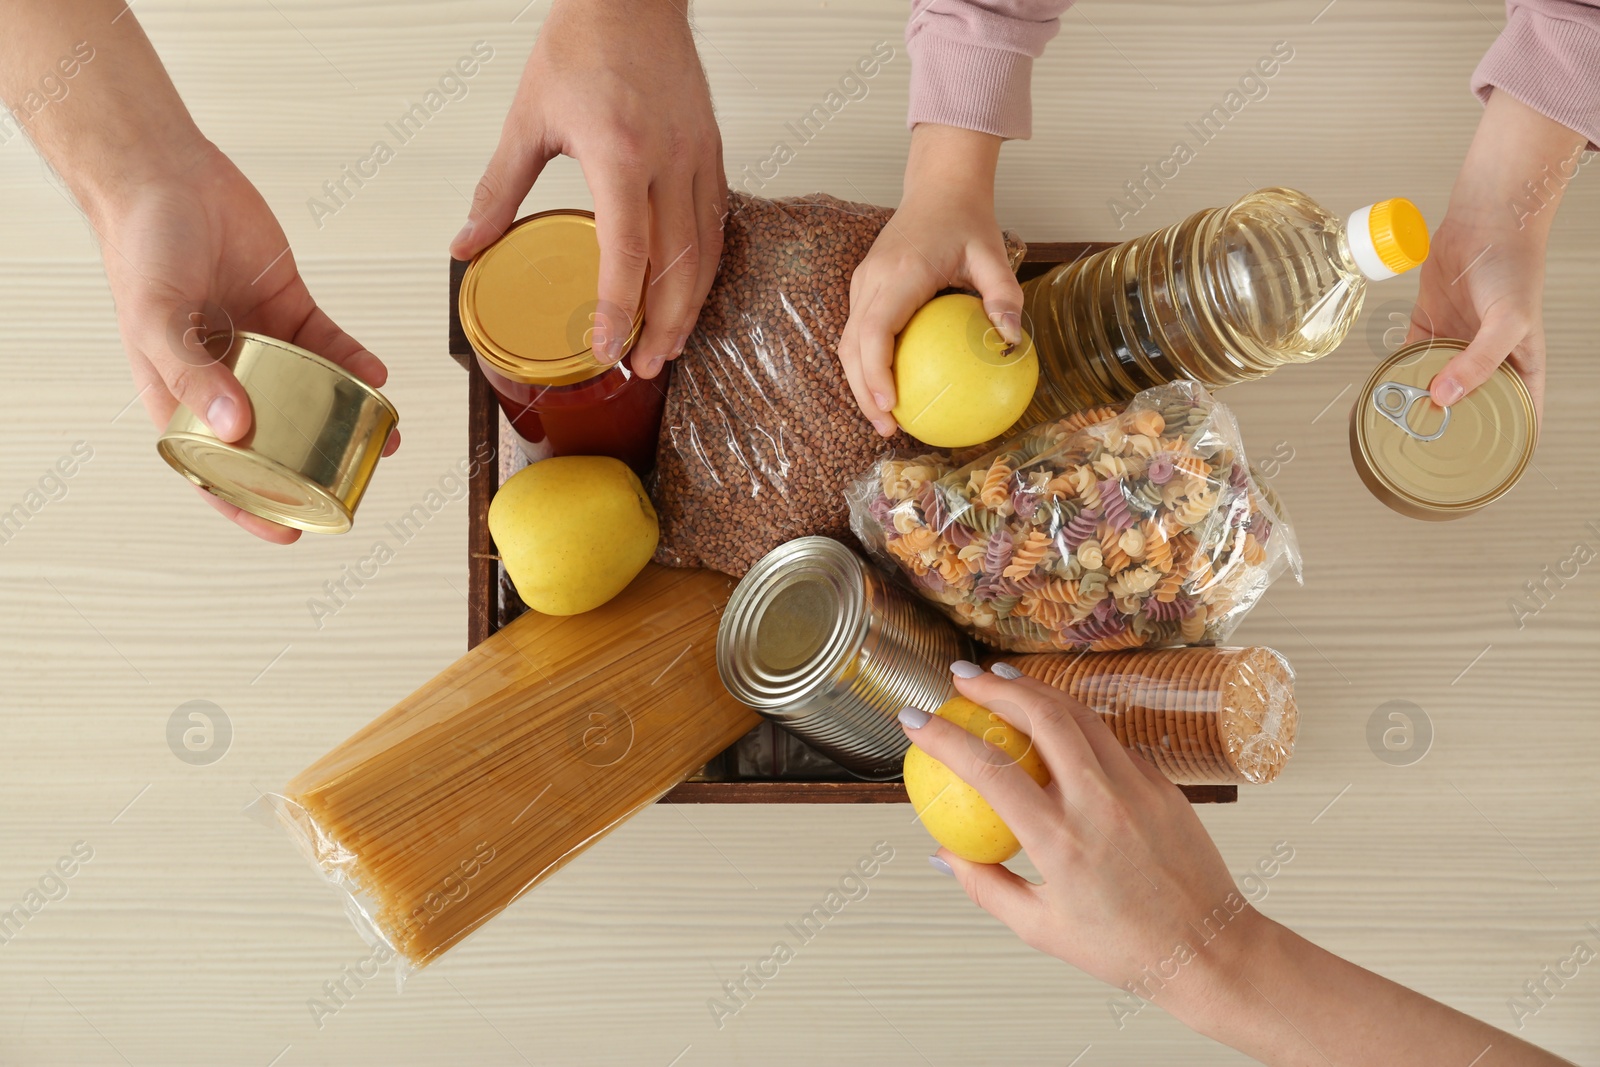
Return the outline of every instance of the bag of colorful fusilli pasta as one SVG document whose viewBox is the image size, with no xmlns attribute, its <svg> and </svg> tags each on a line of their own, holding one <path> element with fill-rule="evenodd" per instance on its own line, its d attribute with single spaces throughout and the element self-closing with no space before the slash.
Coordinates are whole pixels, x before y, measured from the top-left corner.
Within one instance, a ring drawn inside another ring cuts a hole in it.
<svg viewBox="0 0 1600 1067">
<path fill-rule="evenodd" d="M 1207 643 L 1225 638 L 1276 577 L 1287 569 L 1300 581 L 1299 552 L 1281 502 L 1250 470 L 1233 414 L 1194 382 L 1177 381 L 1139 393 L 1123 408 L 1101 407 L 1037 426 L 974 461 L 960 464 L 936 451 L 881 460 L 850 492 L 853 531 L 874 556 L 904 573 L 916 589 L 977 639 L 1006 651 L 1105 650 Z"/>
</svg>

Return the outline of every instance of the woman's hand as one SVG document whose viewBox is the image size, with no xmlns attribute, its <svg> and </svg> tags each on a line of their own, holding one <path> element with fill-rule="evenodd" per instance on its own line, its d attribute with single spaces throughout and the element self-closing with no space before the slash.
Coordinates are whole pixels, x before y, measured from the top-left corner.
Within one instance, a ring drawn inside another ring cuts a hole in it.
<svg viewBox="0 0 1600 1067">
<path fill-rule="evenodd" d="M 1431 383 L 1431 396 L 1441 407 L 1453 404 L 1487 380 L 1501 363 L 1508 360 L 1528 386 L 1541 413 L 1545 373 L 1545 345 L 1542 321 L 1542 294 L 1545 270 L 1546 235 L 1508 225 L 1509 210 L 1482 205 L 1447 215 L 1433 236 L 1429 257 L 1423 266 L 1417 299 L 1406 341 L 1438 336 L 1469 340 L 1469 347 L 1453 358 Z"/>
<path fill-rule="evenodd" d="M 1575 173 L 1585 138 L 1544 116 L 1506 93 L 1496 91 L 1489 100 L 1423 269 L 1407 341 L 1433 336 L 1456 337 L 1470 341 L 1469 347 L 1451 360 L 1430 385 L 1434 401 L 1447 407 L 1483 383 L 1508 359 L 1530 389 L 1541 415 L 1545 380 L 1545 340 L 1542 319 L 1542 298 L 1548 237 L 1564 188 Z"/>
<path fill-rule="evenodd" d="M 236 441 L 248 432 L 253 417 L 248 398 L 231 371 L 202 346 L 206 333 L 219 330 L 251 330 L 296 344 L 341 365 L 377 388 L 388 376 L 382 361 L 337 326 L 317 305 L 297 269 L 284 232 L 260 194 L 227 157 L 202 139 L 186 154 L 148 172 L 141 181 L 117 185 L 109 197 L 85 197 L 86 208 L 102 240 L 102 252 L 135 385 L 153 422 L 164 429 L 178 403 L 191 408 L 224 441 Z M 244 529 L 265 540 L 286 545 L 299 537 L 299 531 L 261 519 L 202 491 L 203 499 Z M 389 455 L 400 443 L 395 432 L 383 452 Z"/>
<path fill-rule="evenodd" d="M 468 222 L 450 245 L 453 257 L 468 260 L 506 231 L 546 163 L 558 154 L 577 159 L 593 194 L 601 260 L 593 349 L 605 362 L 617 361 L 644 293 L 644 331 L 633 347 L 633 367 L 647 379 L 681 353 L 715 275 L 721 251 L 726 195 L 719 133 L 683 0 L 556 0 L 530 57 L 496 149 L 477 188 Z"/>
<path fill-rule="evenodd" d="M 1126 751 L 1098 715 L 1065 694 L 1001 664 L 990 674 L 968 662 L 953 665 L 956 689 L 1028 734 L 1050 771 L 1051 783 L 1041 788 L 1009 758 L 953 723 L 910 710 L 901 715 L 910 740 L 980 791 L 1020 840 L 1044 881 L 1035 885 L 999 865 L 972 864 L 940 848 L 934 866 L 946 865 L 975 902 L 1013 930 L 1026 944 L 1068 962 L 1107 983 L 1168 1005 L 1204 1000 L 1223 961 L 1253 939 L 1252 928 L 1266 921 L 1241 897 L 1220 855 L 1183 794 L 1144 759 Z"/>
<path fill-rule="evenodd" d="M 1379 1063 L 1401 1067 L 1470 1062 L 1482 1067 L 1544 1067 L 1564 1061 L 1329 953 L 1258 913 L 1238 892 L 1221 856 L 1182 793 L 1145 760 L 1126 751 L 1097 714 L 1058 691 L 999 663 L 990 675 L 972 663 L 952 664 L 957 690 L 1028 734 L 1051 775 L 1043 788 L 1010 758 L 953 723 L 913 708 L 900 713 L 909 739 L 979 791 L 1020 840 L 1044 881 L 1034 884 L 1000 866 L 969 863 L 941 848 L 931 861 L 954 875 L 974 902 L 1010 927 L 1023 941 L 1165 1010 L 1195 1030 L 1268 1064 Z"/>
<path fill-rule="evenodd" d="M 943 288 L 966 288 L 978 292 L 993 323 L 1008 344 L 1021 341 L 1022 291 L 1010 267 L 994 208 L 994 177 L 1002 138 L 953 127 L 920 123 L 913 132 L 901 203 L 851 278 L 850 314 L 839 344 L 839 357 L 860 409 L 884 437 L 894 434 L 897 425 L 890 412 L 897 402 L 892 367 L 895 338 L 916 310 Z"/>
</svg>

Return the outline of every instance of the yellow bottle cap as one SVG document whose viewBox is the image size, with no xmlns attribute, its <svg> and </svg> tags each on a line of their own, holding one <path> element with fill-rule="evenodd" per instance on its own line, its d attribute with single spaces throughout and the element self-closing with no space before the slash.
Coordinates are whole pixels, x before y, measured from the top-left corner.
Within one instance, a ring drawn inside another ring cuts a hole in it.
<svg viewBox="0 0 1600 1067">
<path fill-rule="evenodd" d="M 1373 247 L 1385 267 L 1397 274 L 1406 272 L 1426 261 L 1430 245 L 1427 225 L 1419 209 L 1406 198 L 1392 198 L 1372 205 L 1368 219 L 1368 227 Z"/>
</svg>

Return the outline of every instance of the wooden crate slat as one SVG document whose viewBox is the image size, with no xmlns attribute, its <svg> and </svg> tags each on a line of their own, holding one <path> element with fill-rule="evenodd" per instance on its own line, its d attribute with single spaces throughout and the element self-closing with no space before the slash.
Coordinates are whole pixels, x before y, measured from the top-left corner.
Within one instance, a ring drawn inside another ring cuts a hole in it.
<svg viewBox="0 0 1600 1067">
<path fill-rule="evenodd" d="M 477 462 L 469 470 L 469 524 L 468 529 L 469 599 L 467 615 L 468 649 L 475 647 L 503 625 L 505 620 L 497 619 L 498 598 L 495 593 L 499 578 L 499 564 L 493 557 L 496 553 L 487 525 L 489 504 L 498 488 L 499 472 L 498 447 L 493 462 Z M 480 442 L 498 443 L 498 406 L 488 382 L 474 362 L 469 360 L 468 421 L 469 454 L 480 455 L 474 450 Z"/>
<path fill-rule="evenodd" d="M 744 781 L 693 781 L 680 784 L 661 799 L 665 803 L 909 803 L 902 781 L 876 782 L 782 780 L 748 780 Z M 1180 785 L 1180 789 L 1191 803 L 1228 803 L 1237 801 L 1237 787 L 1232 785 Z"/>
</svg>

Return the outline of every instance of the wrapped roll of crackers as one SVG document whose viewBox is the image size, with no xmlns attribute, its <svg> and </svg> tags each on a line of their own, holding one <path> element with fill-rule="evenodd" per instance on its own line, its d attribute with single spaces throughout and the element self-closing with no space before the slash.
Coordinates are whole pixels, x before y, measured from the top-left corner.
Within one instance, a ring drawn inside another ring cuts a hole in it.
<svg viewBox="0 0 1600 1067">
<path fill-rule="evenodd" d="M 1267 783 L 1277 777 L 1293 751 L 1298 715 L 1293 693 L 1293 672 L 1283 656 L 1270 648 L 1192 647 L 1103 653 L 1014 655 L 996 659 L 1064 691 L 1098 713 L 1124 746 L 1145 756 L 1171 781 L 1182 784 Z"/>
</svg>

